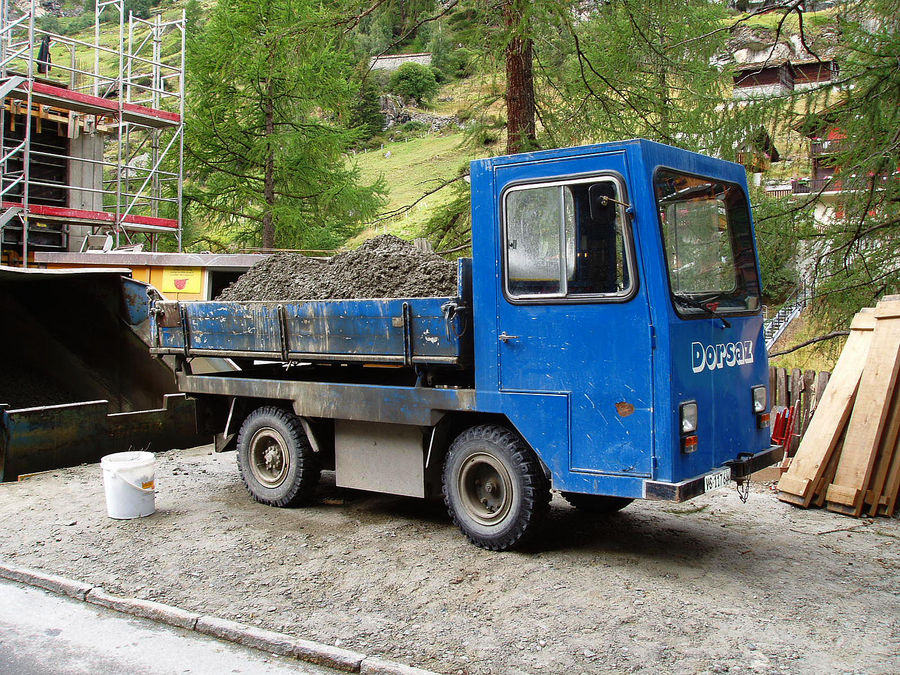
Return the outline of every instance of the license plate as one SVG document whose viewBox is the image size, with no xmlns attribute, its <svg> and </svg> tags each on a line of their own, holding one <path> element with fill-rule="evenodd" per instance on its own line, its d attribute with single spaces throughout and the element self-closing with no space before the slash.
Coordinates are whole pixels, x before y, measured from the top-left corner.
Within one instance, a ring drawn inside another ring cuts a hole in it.
<svg viewBox="0 0 900 675">
<path fill-rule="evenodd" d="M 726 468 L 711 474 L 704 476 L 704 491 L 708 492 L 715 489 L 723 487 L 727 484 L 730 479 L 731 472 L 730 468 Z"/>
</svg>

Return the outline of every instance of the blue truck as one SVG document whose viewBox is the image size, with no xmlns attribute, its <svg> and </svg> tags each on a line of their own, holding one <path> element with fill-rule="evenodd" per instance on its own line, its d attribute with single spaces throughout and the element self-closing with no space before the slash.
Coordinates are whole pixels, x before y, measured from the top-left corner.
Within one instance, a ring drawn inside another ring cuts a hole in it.
<svg viewBox="0 0 900 675">
<path fill-rule="evenodd" d="M 236 443 L 240 474 L 253 499 L 279 507 L 309 501 L 322 469 L 334 469 L 337 486 L 419 497 L 443 496 L 451 517 L 474 545 L 506 551 L 533 537 L 555 489 L 579 509 L 597 513 L 617 511 L 635 499 L 683 501 L 738 480 L 780 459 L 783 448 L 771 443 L 759 270 L 744 169 L 739 165 L 641 139 L 477 160 L 471 163 L 472 259 L 461 259 L 455 297 L 271 302 L 158 302 L 153 310 L 152 352 L 178 358 L 178 388 L 196 398 L 205 419 L 217 430 L 220 448 Z M 229 357 L 240 369 L 223 373 L 193 373 L 190 360 L 204 356 Z"/>
</svg>

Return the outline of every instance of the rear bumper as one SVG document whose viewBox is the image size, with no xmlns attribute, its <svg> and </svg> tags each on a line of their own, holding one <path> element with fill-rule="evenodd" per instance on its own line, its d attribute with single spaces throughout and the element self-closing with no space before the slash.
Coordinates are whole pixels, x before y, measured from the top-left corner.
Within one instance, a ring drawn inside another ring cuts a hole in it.
<svg viewBox="0 0 900 675">
<path fill-rule="evenodd" d="M 705 480 L 708 475 L 717 473 L 723 469 L 717 469 L 706 474 L 676 483 L 648 480 L 644 481 L 644 499 L 682 502 L 705 493 Z M 755 454 L 743 453 L 737 459 L 726 462 L 722 468 L 730 468 L 730 480 L 744 480 L 754 472 L 780 461 L 783 457 L 784 451 L 783 446 L 773 445 L 768 449 Z"/>
</svg>

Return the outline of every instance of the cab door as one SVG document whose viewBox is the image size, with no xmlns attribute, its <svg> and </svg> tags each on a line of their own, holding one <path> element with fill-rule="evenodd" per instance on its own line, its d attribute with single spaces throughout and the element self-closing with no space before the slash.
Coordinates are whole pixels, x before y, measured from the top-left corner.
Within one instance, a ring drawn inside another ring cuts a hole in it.
<svg viewBox="0 0 900 675">
<path fill-rule="evenodd" d="M 562 180 L 545 180 L 528 176 L 532 166 L 503 166 L 496 169 L 500 196 L 501 259 L 496 332 L 499 342 L 499 387 L 502 392 L 539 392 L 568 394 L 570 439 L 569 470 L 573 472 L 650 477 L 653 457 L 652 360 L 652 330 L 647 300 L 639 278 L 635 238 L 627 212 L 628 195 L 624 154 L 613 153 L 560 162 L 553 174 L 572 176 Z"/>
</svg>

